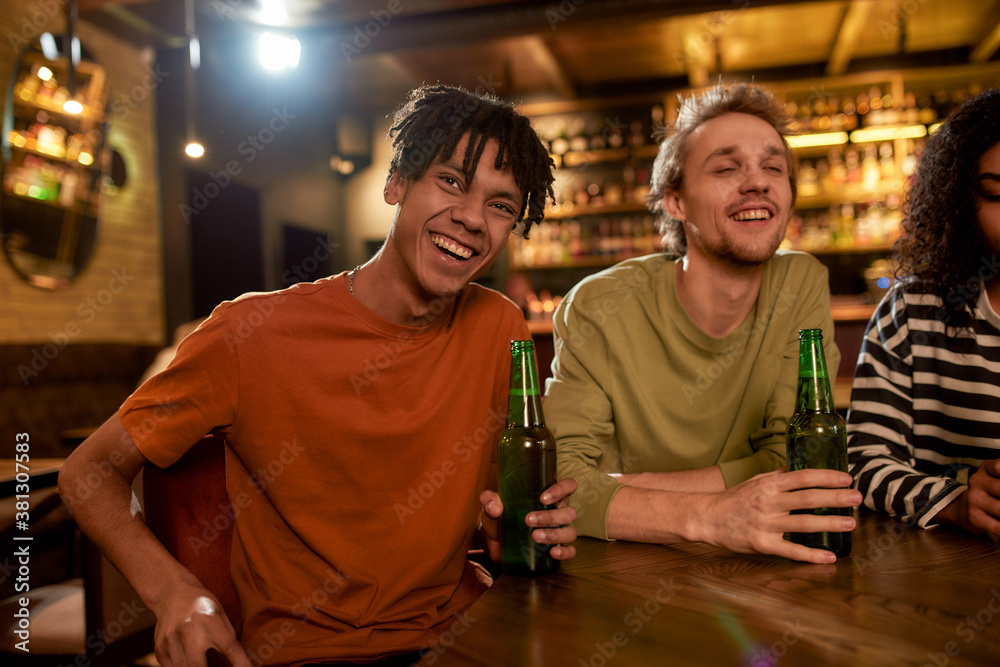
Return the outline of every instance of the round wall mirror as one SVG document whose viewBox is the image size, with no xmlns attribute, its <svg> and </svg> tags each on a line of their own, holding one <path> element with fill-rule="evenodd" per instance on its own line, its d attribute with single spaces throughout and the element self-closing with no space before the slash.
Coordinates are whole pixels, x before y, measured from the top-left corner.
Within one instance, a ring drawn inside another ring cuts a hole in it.
<svg viewBox="0 0 1000 667">
<path fill-rule="evenodd" d="M 87 264 L 97 239 L 102 175 L 109 171 L 111 156 L 106 147 L 106 106 L 110 88 L 103 68 L 85 55 L 75 65 L 70 62 L 58 39 L 46 34 L 36 44 L 27 46 L 20 54 L 7 89 L 2 132 L 3 181 L 0 196 L 0 232 L 4 255 L 17 274 L 34 286 L 52 289 L 67 287 Z"/>
</svg>

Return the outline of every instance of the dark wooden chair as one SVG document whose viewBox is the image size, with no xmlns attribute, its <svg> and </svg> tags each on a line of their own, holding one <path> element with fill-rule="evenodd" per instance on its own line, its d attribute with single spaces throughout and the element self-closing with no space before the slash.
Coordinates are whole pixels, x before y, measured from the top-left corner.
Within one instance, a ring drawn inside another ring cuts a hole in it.
<svg viewBox="0 0 1000 667">
<path fill-rule="evenodd" d="M 206 436 L 176 462 L 165 470 L 148 464 L 143 471 L 143 508 L 147 525 L 175 558 L 191 571 L 207 589 L 217 596 L 234 627 L 239 627 L 240 607 L 230 573 L 230 560 L 233 530 L 233 513 L 226 486 L 225 440 L 218 436 Z"/>
</svg>

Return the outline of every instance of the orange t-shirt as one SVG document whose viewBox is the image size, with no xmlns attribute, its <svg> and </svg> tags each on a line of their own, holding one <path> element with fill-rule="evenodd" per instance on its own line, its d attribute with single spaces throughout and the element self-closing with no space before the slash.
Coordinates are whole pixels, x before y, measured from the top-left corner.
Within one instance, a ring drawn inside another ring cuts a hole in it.
<svg viewBox="0 0 1000 667">
<path fill-rule="evenodd" d="M 485 488 L 495 439 L 504 426 L 510 357 L 509 340 L 529 338 L 522 313 L 502 294 L 470 284 L 455 300 L 453 313 L 425 327 L 401 327 L 374 314 L 351 296 L 342 274 L 278 292 L 246 295 L 220 305 L 200 328 L 183 341 L 172 364 L 140 387 L 121 407 L 119 415 L 139 450 L 157 466 L 168 466 L 209 431 L 226 436 L 227 488 L 236 515 L 231 569 L 243 612 L 240 640 L 256 665 L 291 665 L 313 661 L 372 657 L 426 647 L 484 590 L 466 558 L 479 516 L 478 494 Z"/>
</svg>

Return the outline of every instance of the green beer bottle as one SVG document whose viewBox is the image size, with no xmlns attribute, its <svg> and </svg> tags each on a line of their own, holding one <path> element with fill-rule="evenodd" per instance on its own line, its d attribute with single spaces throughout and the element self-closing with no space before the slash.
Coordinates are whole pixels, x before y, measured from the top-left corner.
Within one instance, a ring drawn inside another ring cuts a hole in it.
<svg viewBox="0 0 1000 667">
<path fill-rule="evenodd" d="M 540 494 L 555 483 L 556 463 L 555 439 L 544 424 L 540 388 L 535 362 L 533 340 L 511 341 L 512 356 L 507 424 L 498 441 L 499 494 L 503 505 L 500 527 L 503 572 L 515 575 L 530 576 L 552 573 L 558 569 L 558 562 L 549 555 L 550 545 L 536 544 L 531 537 L 532 528 L 525 523 L 525 517 L 530 512 L 554 508 L 540 503 Z"/>
<path fill-rule="evenodd" d="M 796 409 L 786 428 L 787 462 L 789 471 L 805 469 L 831 469 L 847 472 L 846 425 L 844 419 L 835 411 L 824 351 L 822 331 L 818 329 L 799 330 L 800 349 Z M 851 553 L 851 532 L 816 532 L 812 533 L 789 533 L 789 539 L 797 544 L 832 551 L 839 559 Z M 819 508 L 792 512 L 820 515 L 850 515 L 850 508 Z"/>
</svg>

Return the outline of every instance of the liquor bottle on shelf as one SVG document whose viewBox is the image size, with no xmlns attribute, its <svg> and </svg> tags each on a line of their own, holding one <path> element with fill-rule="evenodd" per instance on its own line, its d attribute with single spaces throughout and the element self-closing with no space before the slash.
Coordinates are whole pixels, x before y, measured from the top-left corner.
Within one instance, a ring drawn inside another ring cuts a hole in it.
<svg viewBox="0 0 1000 667">
<path fill-rule="evenodd" d="M 587 133 L 588 135 L 588 147 L 590 150 L 599 151 L 607 148 L 607 141 L 603 131 L 603 121 L 598 117 L 594 117 L 588 123 Z"/>
<path fill-rule="evenodd" d="M 851 131 L 857 128 L 859 124 L 856 104 L 850 100 L 846 100 L 842 109 L 844 117 L 843 124 L 843 129 L 846 131 Z"/>
<path fill-rule="evenodd" d="M 895 164 L 893 147 L 891 142 L 885 141 L 878 146 L 878 150 L 880 169 L 880 180 L 886 183 L 890 183 L 896 180 L 896 164 Z"/>
<path fill-rule="evenodd" d="M 860 184 L 862 180 L 861 165 L 857 149 L 853 147 L 849 147 L 844 153 L 845 183 L 849 185 L 856 185 Z"/>
<path fill-rule="evenodd" d="M 583 243 L 581 233 L 581 225 L 579 221 L 575 220 L 571 220 L 566 223 L 569 230 L 569 238 L 568 247 L 569 255 L 573 258 L 578 258 L 584 255 Z"/>
<path fill-rule="evenodd" d="M 819 159 L 816 163 L 816 178 L 817 194 L 826 193 L 829 180 L 829 162 L 825 159 Z"/>
<path fill-rule="evenodd" d="M 664 107 L 658 103 L 652 106 L 650 114 L 652 123 L 651 124 L 651 135 L 650 139 L 655 143 L 655 139 L 664 128 L 665 126 L 665 114 Z"/>
<path fill-rule="evenodd" d="M 806 197 L 813 196 L 819 193 L 818 178 L 818 172 L 811 161 L 804 160 L 799 164 L 798 175 L 798 195 Z"/>
<path fill-rule="evenodd" d="M 877 189 L 882 179 L 882 170 L 878 155 L 878 147 L 874 144 L 868 144 L 864 150 L 864 156 L 861 167 L 861 184 L 864 191 L 873 191 Z"/>
<path fill-rule="evenodd" d="M 569 151 L 582 152 L 587 150 L 589 146 L 589 141 L 586 132 L 586 121 L 581 117 L 573 117 L 569 123 Z"/>
<path fill-rule="evenodd" d="M 644 203 L 650 191 L 650 169 L 644 166 L 640 166 L 636 171 L 636 183 L 633 189 L 633 201 L 640 203 Z"/>
<path fill-rule="evenodd" d="M 635 201 L 636 171 L 631 162 L 627 162 L 623 167 L 622 171 L 623 181 L 623 198 L 627 201 Z"/>
<path fill-rule="evenodd" d="M 835 191 L 844 186 L 847 181 L 847 172 L 844 160 L 844 151 L 839 147 L 832 147 L 828 154 L 829 162 L 828 180 L 825 189 L 828 191 Z"/>
<path fill-rule="evenodd" d="M 607 136 L 606 141 L 608 148 L 615 149 L 620 148 L 626 143 L 619 123 L 617 118 L 605 118 L 602 132 Z"/>
<path fill-rule="evenodd" d="M 857 209 L 857 216 L 852 229 L 852 236 L 851 241 L 853 246 L 857 247 L 862 246 L 870 246 L 877 234 L 880 223 L 876 202 L 870 201 L 865 205 L 859 205 Z"/>
<path fill-rule="evenodd" d="M 858 119 L 858 125 L 862 127 L 867 126 L 867 116 L 870 112 L 869 97 L 866 93 L 861 93 L 857 96 L 856 103 L 856 111 Z"/>
<path fill-rule="evenodd" d="M 587 191 L 588 197 L 587 201 L 589 206 L 599 207 L 605 204 L 601 182 L 594 180 L 587 185 Z"/>
<path fill-rule="evenodd" d="M 643 122 L 640 120 L 636 119 L 631 121 L 629 129 L 629 145 L 633 147 L 641 147 L 647 143 L 646 134 L 644 131 Z"/>
<path fill-rule="evenodd" d="M 564 120 L 560 119 L 556 121 L 556 128 L 551 146 L 551 152 L 556 155 L 561 156 L 565 154 L 569 149 L 569 142 L 566 130 L 566 124 Z"/>
<path fill-rule="evenodd" d="M 624 187 L 622 183 L 617 181 L 606 182 L 603 188 L 603 195 L 605 204 L 613 206 L 621 204 L 624 199 Z"/>
</svg>

